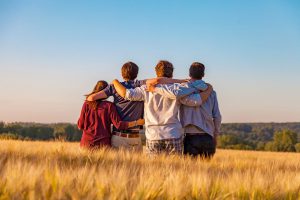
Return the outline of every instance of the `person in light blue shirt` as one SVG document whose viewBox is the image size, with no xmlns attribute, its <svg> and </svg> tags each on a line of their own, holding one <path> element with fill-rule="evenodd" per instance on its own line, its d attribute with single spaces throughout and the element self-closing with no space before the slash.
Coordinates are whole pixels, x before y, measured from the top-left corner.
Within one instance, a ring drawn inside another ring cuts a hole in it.
<svg viewBox="0 0 300 200">
<path fill-rule="evenodd" d="M 217 137 L 220 133 L 221 121 L 221 115 L 218 104 L 217 96 L 215 91 L 213 91 L 206 101 L 199 106 L 193 107 L 183 104 L 180 109 L 180 117 L 181 123 L 184 128 L 184 132 L 185 136 L 184 141 L 184 153 L 194 156 L 199 156 L 208 158 L 212 157 L 215 153 L 216 149 L 216 143 Z M 186 83 L 187 87 L 195 87 L 195 84 L 202 87 L 198 89 L 205 89 L 205 82 L 201 79 L 204 77 L 205 67 L 202 63 L 194 62 L 191 66 L 189 71 L 191 79 Z M 171 95 L 169 91 L 163 88 L 156 88 L 154 91 L 159 94 L 167 97 Z"/>
</svg>

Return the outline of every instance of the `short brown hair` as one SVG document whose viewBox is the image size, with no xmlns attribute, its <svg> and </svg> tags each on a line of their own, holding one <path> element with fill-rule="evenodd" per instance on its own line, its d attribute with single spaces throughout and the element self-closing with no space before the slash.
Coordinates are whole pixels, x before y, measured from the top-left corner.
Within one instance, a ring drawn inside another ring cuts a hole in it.
<svg viewBox="0 0 300 200">
<path fill-rule="evenodd" d="M 168 61 L 162 60 L 160 61 L 159 61 L 155 68 L 157 76 L 159 77 L 163 77 L 172 78 L 173 76 L 173 71 L 174 69 L 173 64 Z"/>
<path fill-rule="evenodd" d="M 138 74 L 139 68 L 135 63 L 131 62 L 126 62 L 128 63 L 125 63 L 122 67 L 121 71 L 123 79 L 129 80 L 133 80 L 136 79 Z"/>
<path fill-rule="evenodd" d="M 190 66 L 189 73 L 190 77 L 194 79 L 202 79 L 204 76 L 205 71 L 205 67 L 202 63 L 196 62 L 195 62 Z"/>
</svg>

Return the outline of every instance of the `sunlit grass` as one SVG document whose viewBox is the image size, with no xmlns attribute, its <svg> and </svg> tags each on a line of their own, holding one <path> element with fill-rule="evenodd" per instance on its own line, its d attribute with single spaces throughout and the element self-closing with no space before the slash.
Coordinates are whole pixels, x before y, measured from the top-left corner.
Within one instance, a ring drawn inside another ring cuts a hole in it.
<svg viewBox="0 0 300 200">
<path fill-rule="evenodd" d="M 255 152 L 243 151 L 218 150 L 214 158 L 209 161 L 175 156 L 171 157 L 161 156 L 150 158 L 143 154 L 121 151 L 100 150 L 93 153 L 80 149 L 78 143 L 45 142 L 0 141 L 0 199 L 205 199 L 300 199 L 300 154 L 290 153 Z"/>
</svg>

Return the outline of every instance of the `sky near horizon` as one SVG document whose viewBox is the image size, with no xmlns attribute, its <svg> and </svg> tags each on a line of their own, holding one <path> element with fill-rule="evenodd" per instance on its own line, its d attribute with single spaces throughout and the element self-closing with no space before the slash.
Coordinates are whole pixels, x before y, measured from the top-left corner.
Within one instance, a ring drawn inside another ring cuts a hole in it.
<svg viewBox="0 0 300 200">
<path fill-rule="evenodd" d="M 49 122 L 76 122 L 84 99 L 83 95 L 91 91 L 98 79 L 110 81 L 116 78 L 121 79 L 120 70 L 122 64 L 130 60 L 138 64 L 140 68 L 139 79 L 155 77 L 154 65 L 162 58 L 174 63 L 176 78 L 188 78 L 188 68 L 193 61 L 200 61 L 206 65 L 206 81 L 211 83 L 218 94 L 219 102 L 224 122 L 300 122 L 300 0 L 256 0 L 246 1 L 232 0 L 224 1 L 218 0 L 184 1 L 174 0 L 132 1 L 93 1 L 67 0 L 33 1 L 0 0 L 0 121 Z"/>
</svg>

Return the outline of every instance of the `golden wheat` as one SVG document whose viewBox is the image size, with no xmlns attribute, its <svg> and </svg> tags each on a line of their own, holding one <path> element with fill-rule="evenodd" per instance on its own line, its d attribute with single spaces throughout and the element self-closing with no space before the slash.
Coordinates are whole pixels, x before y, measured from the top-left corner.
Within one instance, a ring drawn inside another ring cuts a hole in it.
<svg viewBox="0 0 300 200">
<path fill-rule="evenodd" d="M 150 158 L 143 154 L 124 151 L 115 151 L 103 149 L 93 153 L 80 149 L 78 143 L 51 142 L 29 142 L 2 140 L 0 144 L 0 199 L 106 199 L 210 199 L 300 199 L 300 154 L 292 153 L 280 153 L 218 150 L 214 158 L 208 161 L 175 156 L 169 157 L 162 155 L 154 158 Z"/>
</svg>

